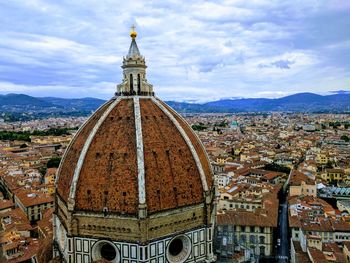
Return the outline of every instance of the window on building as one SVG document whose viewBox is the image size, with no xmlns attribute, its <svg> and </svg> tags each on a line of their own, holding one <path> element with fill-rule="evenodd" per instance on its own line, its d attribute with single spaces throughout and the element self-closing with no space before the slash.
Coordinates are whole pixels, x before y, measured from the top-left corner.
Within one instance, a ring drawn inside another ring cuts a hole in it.
<svg viewBox="0 0 350 263">
<path fill-rule="evenodd" d="M 264 244 L 265 242 L 265 237 L 264 236 L 260 236 L 259 238 L 259 242 L 260 244 Z"/>
<path fill-rule="evenodd" d="M 133 76 L 134 75 L 130 74 L 130 92 L 132 95 L 134 90 L 133 89 Z"/>
<path fill-rule="evenodd" d="M 265 255 L 265 247 L 264 246 L 260 246 L 260 255 L 266 256 Z"/>
<path fill-rule="evenodd" d="M 256 242 L 255 236 L 254 235 L 250 235 L 250 243 L 255 244 Z"/>
<path fill-rule="evenodd" d="M 137 82 L 138 88 L 138 94 L 142 93 L 141 92 L 141 85 L 140 74 L 138 74 L 138 84 Z"/>
</svg>

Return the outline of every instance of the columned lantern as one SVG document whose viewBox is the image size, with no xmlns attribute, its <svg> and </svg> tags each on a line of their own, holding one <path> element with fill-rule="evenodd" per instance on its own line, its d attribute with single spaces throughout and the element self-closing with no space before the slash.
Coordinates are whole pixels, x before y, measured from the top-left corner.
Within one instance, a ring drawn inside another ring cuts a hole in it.
<svg viewBox="0 0 350 263">
<path fill-rule="evenodd" d="M 82 126 L 74 137 L 65 153 L 58 171 L 56 186 L 56 205 L 54 219 L 55 254 L 65 262 L 114 262 L 118 263 L 155 262 L 214 262 L 212 243 L 213 229 L 215 221 L 215 190 L 212 171 L 206 151 L 196 134 L 181 116 L 161 100 L 154 95 L 153 86 L 147 82 L 145 58 L 140 54 L 136 41 L 137 35 L 133 27 L 131 34 L 131 43 L 128 54 L 123 60 L 123 79 L 114 97 L 101 106 Z"/>
</svg>

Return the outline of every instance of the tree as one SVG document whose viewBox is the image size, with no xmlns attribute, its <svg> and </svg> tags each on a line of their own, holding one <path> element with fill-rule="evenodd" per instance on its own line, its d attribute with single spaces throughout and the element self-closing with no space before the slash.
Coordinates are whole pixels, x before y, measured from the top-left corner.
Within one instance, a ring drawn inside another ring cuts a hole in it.
<svg viewBox="0 0 350 263">
<path fill-rule="evenodd" d="M 207 129 L 207 127 L 200 124 L 194 124 L 193 126 L 192 124 L 192 129 L 196 131 L 201 131 Z"/>
<path fill-rule="evenodd" d="M 338 121 L 334 122 L 330 122 L 329 125 L 331 127 L 333 127 L 333 129 L 337 129 L 337 127 L 341 126 L 341 123 Z"/>
<path fill-rule="evenodd" d="M 225 120 L 221 121 L 220 123 L 216 123 L 216 126 L 221 127 L 227 127 L 228 125 L 227 121 Z"/>
<path fill-rule="evenodd" d="M 333 165 L 331 161 L 328 161 L 326 165 L 325 164 L 325 168 L 329 168 L 329 169 L 333 168 Z"/>
<path fill-rule="evenodd" d="M 46 173 L 47 169 L 46 166 L 43 166 L 38 169 L 38 170 L 42 176 L 42 179 L 43 177 Z"/>
<path fill-rule="evenodd" d="M 58 168 L 60 163 L 61 159 L 60 157 L 54 157 L 50 159 L 47 164 L 47 168 L 54 168 L 52 167 Z"/>
<path fill-rule="evenodd" d="M 340 139 L 346 141 L 344 142 L 349 142 L 350 139 L 349 138 L 347 135 L 342 135 L 340 138 Z"/>
</svg>

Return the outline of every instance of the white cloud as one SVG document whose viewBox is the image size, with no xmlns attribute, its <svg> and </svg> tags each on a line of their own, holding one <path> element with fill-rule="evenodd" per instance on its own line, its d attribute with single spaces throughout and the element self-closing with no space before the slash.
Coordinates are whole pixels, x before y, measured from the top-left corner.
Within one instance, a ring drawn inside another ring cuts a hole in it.
<svg viewBox="0 0 350 263">
<path fill-rule="evenodd" d="M 350 20 L 337 5 L 342 4 L 346 10 L 347 4 L 337 0 L 286 1 L 268 0 L 185 1 L 135 1 L 93 0 L 59 1 L 29 0 L 24 2 L 17 0 L 4 3 L 0 8 L 0 31 L 2 38 L 0 45 L 0 81 L 7 83 L 0 92 L 34 92 L 50 95 L 54 89 L 58 96 L 82 96 L 89 90 L 89 96 L 108 97 L 113 95 L 114 85 L 121 80 L 121 68 L 122 56 L 126 54 L 130 41 L 128 36 L 131 24 L 135 22 L 139 35 L 137 39 L 140 50 L 146 57 L 148 68 L 148 78 L 155 86 L 155 91 L 165 99 L 195 99 L 204 100 L 236 96 L 246 97 L 269 96 L 276 96 L 285 90 L 289 94 L 302 91 L 323 92 L 327 90 L 344 89 L 349 83 L 349 72 L 350 62 L 343 57 L 350 52 L 350 37 L 343 25 Z M 325 23 L 334 23 L 334 31 L 323 31 Z M 103 88 L 105 83 L 113 88 Z M 80 94 L 76 88 L 84 90 Z M 326 14 L 328 21 L 323 22 Z"/>
<path fill-rule="evenodd" d="M 294 94 L 292 93 L 294 92 L 286 91 L 260 91 L 262 92 L 257 92 L 256 95 L 257 98 L 261 97 L 268 98 L 277 98 L 286 96 Z"/>
<path fill-rule="evenodd" d="M 102 54 L 102 50 L 99 50 L 89 45 L 83 44 L 67 39 L 43 35 L 31 34 L 20 34 L 11 32 L 2 36 L 2 45 L 9 50 L 15 50 L 17 55 L 19 56 L 19 61 L 24 56 L 35 58 L 39 61 L 45 61 L 54 57 L 64 57 L 74 63 L 81 64 L 114 64 L 121 60 L 121 57 L 114 55 L 108 55 Z M 3 47 L 3 51 L 2 55 L 6 55 L 6 51 Z"/>
</svg>

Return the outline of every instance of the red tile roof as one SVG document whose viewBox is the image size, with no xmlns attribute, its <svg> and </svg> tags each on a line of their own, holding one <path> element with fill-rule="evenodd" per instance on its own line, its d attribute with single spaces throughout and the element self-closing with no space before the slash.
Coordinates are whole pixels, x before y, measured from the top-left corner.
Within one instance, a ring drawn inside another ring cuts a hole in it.
<svg viewBox="0 0 350 263">
<path fill-rule="evenodd" d="M 180 131 L 180 127 L 182 128 L 199 159 L 209 190 L 214 185 L 209 160 L 199 139 L 187 123 L 167 105 L 163 105 L 178 123 L 178 128 L 165 111 L 150 99 L 142 98 L 140 102 L 141 119 L 144 157 L 146 197 L 147 211 L 151 213 L 184 206 L 198 204 L 204 201 L 204 191 L 199 170 L 191 149 Z M 84 159 L 77 184 L 75 199 L 75 210 L 102 212 L 105 207 L 111 212 L 135 215 L 138 211 L 139 200 L 137 156 L 136 143 L 136 133 L 134 113 L 134 101 L 129 98 L 123 98 L 110 112 L 97 131 L 92 140 Z M 74 171 L 83 146 L 92 130 L 110 103 L 106 104 L 90 118 L 72 141 L 63 160 L 58 173 L 57 194 L 67 203 Z"/>
</svg>

